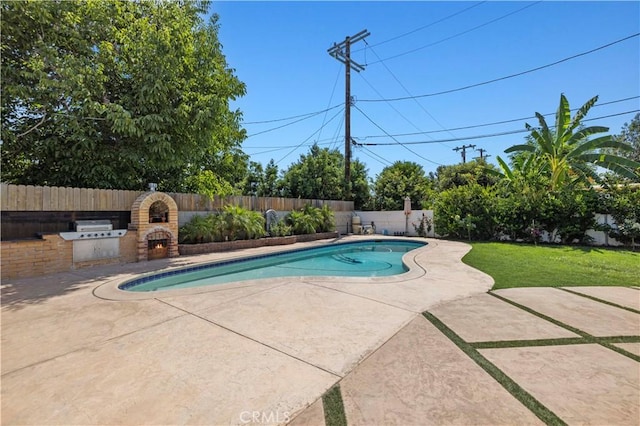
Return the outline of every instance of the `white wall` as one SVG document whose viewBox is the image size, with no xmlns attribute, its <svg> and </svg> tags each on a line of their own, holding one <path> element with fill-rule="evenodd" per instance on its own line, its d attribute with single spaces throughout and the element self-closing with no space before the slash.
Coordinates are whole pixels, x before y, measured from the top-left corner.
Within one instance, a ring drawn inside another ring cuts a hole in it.
<svg viewBox="0 0 640 426">
<path fill-rule="evenodd" d="M 592 238 L 594 238 L 590 245 L 599 245 L 618 246 L 622 246 L 623 244 L 614 239 L 609 237 L 602 231 L 588 230 L 586 234 Z M 604 224 L 615 225 L 615 222 L 611 215 L 605 214 L 596 214 L 596 220 L 598 224 Z"/>
<path fill-rule="evenodd" d="M 371 225 L 371 221 L 375 223 L 376 233 L 384 235 L 385 233 L 390 236 L 397 235 L 404 235 L 406 228 L 408 236 L 418 236 L 413 224 L 418 225 L 421 219 L 423 214 L 432 222 L 432 230 L 426 234 L 430 237 L 435 237 L 433 226 L 433 210 L 417 210 L 411 212 L 407 219 L 403 211 L 357 211 L 353 213 L 361 218 L 361 225 Z M 353 232 L 351 228 L 349 232 Z"/>
</svg>

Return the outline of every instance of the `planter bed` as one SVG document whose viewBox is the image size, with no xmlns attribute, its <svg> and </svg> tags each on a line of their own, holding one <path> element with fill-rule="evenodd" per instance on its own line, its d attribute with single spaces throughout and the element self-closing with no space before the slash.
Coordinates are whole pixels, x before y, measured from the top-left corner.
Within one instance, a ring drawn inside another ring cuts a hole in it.
<svg viewBox="0 0 640 426">
<path fill-rule="evenodd" d="M 326 233 L 321 233 L 297 235 L 282 237 L 270 237 L 251 240 L 241 240 L 222 242 L 217 242 L 198 244 L 179 244 L 179 251 L 180 255 L 192 255 L 216 252 L 222 252 L 241 249 L 254 248 L 267 246 L 286 245 L 298 242 L 308 242 L 323 239 L 338 238 L 338 232 L 328 232 Z"/>
</svg>

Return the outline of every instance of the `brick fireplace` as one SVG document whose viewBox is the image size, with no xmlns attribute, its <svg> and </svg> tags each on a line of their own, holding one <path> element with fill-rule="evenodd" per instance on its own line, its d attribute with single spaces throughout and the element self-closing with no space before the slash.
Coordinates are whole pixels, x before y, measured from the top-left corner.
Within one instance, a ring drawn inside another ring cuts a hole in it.
<svg viewBox="0 0 640 426">
<path fill-rule="evenodd" d="M 166 193 L 150 191 L 143 194 L 137 198 L 132 207 L 130 230 L 136 230 L 137 236 L 137 260 L 142 261 L 179 256 L 178 247 L 178 209 L 174 200 Z"/>
</svg>

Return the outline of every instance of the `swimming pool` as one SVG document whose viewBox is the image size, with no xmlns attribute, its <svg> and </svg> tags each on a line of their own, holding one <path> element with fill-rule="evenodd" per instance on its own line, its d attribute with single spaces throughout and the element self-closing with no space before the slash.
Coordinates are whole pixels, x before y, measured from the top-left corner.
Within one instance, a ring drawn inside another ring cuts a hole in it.
<svg viewBox="0 0 640 426">
<path fill-rule="evenodd" d="M 231 260 L 195 266 L 178 270 L 143 276 L 123 283 L 118 286 L 123 291 L 142 292 L 197 287 L 257 279 L 296 276 L 334 276 L 357 277 L 374 277 L 396 275 L 406 272 L 407 268 L 402 261 L 403 254 L 426 245 L 426 242 L 389 240 L 370 240 L 363 242 L 354 242 L 333 244 L 330 246 L 316 247 L 282 253 Z"/>
</svg>

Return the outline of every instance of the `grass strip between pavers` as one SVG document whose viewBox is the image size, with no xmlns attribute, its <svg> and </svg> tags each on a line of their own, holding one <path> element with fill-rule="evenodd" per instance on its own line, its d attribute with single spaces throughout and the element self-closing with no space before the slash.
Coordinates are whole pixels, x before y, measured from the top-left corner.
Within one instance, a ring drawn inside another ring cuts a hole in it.
<svg viewBox="0 0 640 426">
<path fill-rule="evenodd" d="M 635 343 L 636 336 L 595 337 L 581 330 L 561 322 L 553 318 L 543 314 L 528 307 L 520 304 L 497 294 L 489 290 L 488 294 L 522 310 L 552 323 L 558 326 L 577 334 L 583 338 L 585 344 L 592 343 L 601 345 L 620 354 L 630 358 L 640 363 L 640 357 L 621 348 L 612 345 L 612 343 Z M 629 341 L 618 341 L 618 339 L 623 339 L 628 337 Z"/>
<path fill-rule="evenodd" d="M 626 306 L 621 305 L 593 296 L 585 294 L 569 289 L 561 287 L 556 287 L 560 290 L 576 295 L 604 304 L 629 311 L 640 315 L 640 311 Z"/>
<path fill-rule="evenodd" d="M 422 315 L 428 320 L 477 364 L 519 401 L 540 419 L 548 425 L 567 425 L 564 421 L 540 402 L 486 358 L 475 348 L 470 344 L 466 342 L 436 317 L 426 310 Z"/>
<path fill-rule="evenodd" d="M 577 337 L 573 338 L 557 338 L 543 339 L 521 340 L 496 341 L 474 342 L 468 343 L 476 349 L 512 348 L 539 346 L 570 345 L 587 343 L 583 337 Z"/>
<path fill-rule="evenodd" d="M 580 344 L 594 343 L 605 344 L 628 343 L 640 343 L 640 336 L 612 336 L 610 337 L 593 337 L 593 339 L 587 339 L 583 337 L 569 338 L 558 338 L 542 339 L 520 340 L 494 341 L 472 342 L 468 344 L 477 349 L 512 348 L 543 346 L 556 346 Z"/>
<path fill-rule="evenodd" d="M 339 385 L 335 385 L 324 394 L 322 398 L 326 426 L 347 426 L 346 413 L 345 415 L 344 406 Z"/>
</svg>

